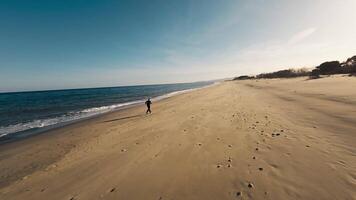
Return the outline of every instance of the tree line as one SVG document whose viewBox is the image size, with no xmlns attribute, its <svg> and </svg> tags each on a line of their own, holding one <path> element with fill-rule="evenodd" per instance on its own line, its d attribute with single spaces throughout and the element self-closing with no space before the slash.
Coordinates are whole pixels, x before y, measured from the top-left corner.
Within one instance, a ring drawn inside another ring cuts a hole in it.
<svg viewBox="0 0 356 200">
<path fill-rule="evenodd" d="M 245 75 L 237 77 L 236 76 L 233 80 L 259 79 L 284 78 L 290 78 L 297 77 L 308 76 L 311 78 L 318 78 L 322 75 L 343 74 L 345 74 L 356 75 L 356 56 L 352 56 L 354 57 L 349 58 L 344 62 L 340 63 L 339 61 L 331 61 L 325 62 L 321 64 L 313 69 L 304 68 L 298 69 L 292 69 L 280 70 L 275 72 L 267 73 L 262 73 L 255 76 L 249 76 Z"/>
</svg>

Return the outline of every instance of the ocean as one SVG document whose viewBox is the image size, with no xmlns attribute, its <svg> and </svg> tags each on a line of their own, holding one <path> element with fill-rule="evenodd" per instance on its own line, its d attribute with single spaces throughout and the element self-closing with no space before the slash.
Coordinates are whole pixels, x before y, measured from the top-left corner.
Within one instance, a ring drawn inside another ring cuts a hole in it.
<svg viewBox="0 0 356 200">
<path fill-rule="evenodd" d="M 170 84 L 132 86 L 111 87 L 103 88 L 77 89 L 43 91 L 4 93 L 0 93 L 0 142 L 4 142 L 27 137 L 48 129 L 91 117 L 112 111 L 121 109 L 125 107 L 143 103 L 149 97 L 154 101 L 172 96 L 176 94 L 185 92 L 210 85 L 214 83 L 213 81 L 202 82 Z"/>
</svg>

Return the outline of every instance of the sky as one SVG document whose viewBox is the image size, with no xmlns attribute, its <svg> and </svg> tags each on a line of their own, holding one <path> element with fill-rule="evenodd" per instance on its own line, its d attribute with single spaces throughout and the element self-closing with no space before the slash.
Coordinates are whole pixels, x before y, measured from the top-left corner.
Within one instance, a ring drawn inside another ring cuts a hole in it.
<svg viewBox="0 0 356 200">
<path fill-rule="evenodd" d="M 115 86 L 199 81 L 232 77 L 245 74 L 250 75 L 282 69 L 302 67 L 314 67 L 325 61 L 334 60 L 343 61 L 356 54 L 356 0 L 220 0 L 153 0 L 145 1 L 129 0 L 125 1 L 115 0 L 45 0 L 0 0 L 0 92 Z"/>
</svg>

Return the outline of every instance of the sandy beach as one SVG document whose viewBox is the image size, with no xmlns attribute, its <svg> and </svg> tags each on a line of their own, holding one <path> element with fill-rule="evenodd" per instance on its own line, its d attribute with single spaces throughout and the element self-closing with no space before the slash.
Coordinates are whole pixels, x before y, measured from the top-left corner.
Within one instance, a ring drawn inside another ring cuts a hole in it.
<svg viewBox="0 0 356 200">
<path fill-rule="evenodd" d="M 54 200 L 129 199 L 133 200 L 244 199 L 269 199 L 273 200 L 300 199 L 306 200 L 325 199 L 355 200 L 356 194 L 356 77 L 332 76 L 314 80 L 303 78 L 263 80 L 229 81 L 210 87 L 179 95 L 157 102 L 153 102 L 151 115 L 145 115 L 144 105 L 103 115 L 99 117 L 63 127 L 19 141 L 0 145 L 0 200 L 40 200 L 49 199 Z"/>
</svg>

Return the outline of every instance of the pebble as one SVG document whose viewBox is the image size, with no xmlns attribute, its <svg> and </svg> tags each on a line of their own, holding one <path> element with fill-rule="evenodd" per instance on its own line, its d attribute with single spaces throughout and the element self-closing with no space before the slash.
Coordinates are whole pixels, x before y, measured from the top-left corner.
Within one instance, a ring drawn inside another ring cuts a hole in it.
<svg viewBox="0 0 356 200">
<path fill-rule="evenodd" d="M 251 183 L 249 183 L 248 186 L 249 188 L 253 188 L 255 186 Z"/>
<path fill-rule="evenodd" d="M 241 196 L 242 195 L 242 191 L 241 193 L 240 191 L 236 193 L 236 196 Z"/>
<path fill-rule="evenodd" d="M 263 168 L 261 167 L 258 169 L 261 171 L 263 171 Z"/>
</svg>

